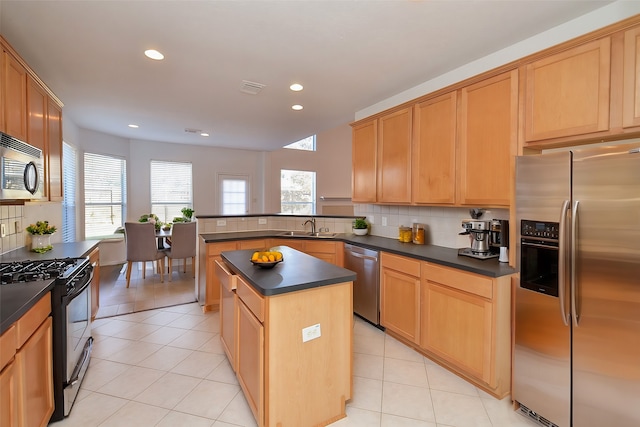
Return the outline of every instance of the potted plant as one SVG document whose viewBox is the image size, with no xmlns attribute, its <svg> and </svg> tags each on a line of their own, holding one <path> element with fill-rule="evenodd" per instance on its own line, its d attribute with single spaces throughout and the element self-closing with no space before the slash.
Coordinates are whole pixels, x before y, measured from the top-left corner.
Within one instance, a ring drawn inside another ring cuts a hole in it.
<svg viewBox="0 0 640 427">
<path fill-rule="evenodd" d="M 57 231 L 57 227 L 49 225 L 48 221 L 38 221 L 34 224 L 30 224 L 26 229 L 27 232 L 31 234 L 31 250 L 35 252 L 42 253 L 52 249 L 52 246 L 50 241 L 51 235 Z"/>
<path fill-rule="evenodd" d="M 358 218 L 353 221 L 352 228 L 353 233 L 357 235 L 364 235 L 368 234 L 368 231 L 369 225 L 365 219 L 364 217 L 362 218 Z"/>
<path fill-rule="evenodd" d="M 140 217 L 138 221 L 141 222 L 148 222 L 153 223 L 156 230 L 160 230 L 163 224 L 163 222 L 159 220 L 159 219 L 156 214 L 150 213 L 152 214 L 145 214 Z"/>
<path fill-rule="evenodd" d="M 187 221 L 185 222 L 189 222 L 193 219 L 192 218 L 194 211 L 193 209 L 186 207 L 185 207 L 181 209 L 181 214 L 182 212 L 184 219 Z"/>
</svg>

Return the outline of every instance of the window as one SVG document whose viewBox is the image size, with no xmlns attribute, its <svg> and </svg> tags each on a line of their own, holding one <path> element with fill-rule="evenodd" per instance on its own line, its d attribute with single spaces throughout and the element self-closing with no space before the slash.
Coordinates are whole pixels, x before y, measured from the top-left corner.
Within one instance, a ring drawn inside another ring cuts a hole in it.
<svg viewBox="0 0 640 427">
<path fill-rule="evenodd" d="M 151 160 L 151 212 L 158 216 L 159 220 L 163 222 L 172 222 L 174 217 L 182 217 L 181 209 L 185 207 L 192 208 L 193 204 L 192 185 L 192 164 L 184 162 L 173 162 L 159 161 Z"/>
<path fill-rule="evenodd" d="M 117 228 L 123 226 L 123 220 L 126 216 L 126 160 L 104 155 L 84 153 L 84 180 L 85 188 L 84 192 L 85 204 L 85 238 L 89 238 L 113 234 Z"/>
<path fill-rule="evenodd" d="M 282 148 L 293 149 L 311 151 L 316 151 L 316 137 L 317 136 L 313 135 L 296 142 L 287 145 Z"/>
<path fill-rule="evenodd" d="M 62 213 L 62 242 L 72 242 L 76 241 L 76 193 L 77 171 L 77 154 L 76 149 L 63 141 L 63 190 Z"/>
<path fill-rule="evenodd" d="M 249 212 L 248 206 L 249 194 L 249 177 L 247 176 L 219 175 L 218 180 L 220 183 L 220 188 L 222 212 L 223 215 L 243 215 Z"/>
<path fill-rule="evenodd" d="M 287 170 L 282 169 L 281 172 L 281 213 L 287 213 L 302 214 L 306 215 L 315 214 L 316 210 L 316 173 L 307 171 Z"/>
</svg>

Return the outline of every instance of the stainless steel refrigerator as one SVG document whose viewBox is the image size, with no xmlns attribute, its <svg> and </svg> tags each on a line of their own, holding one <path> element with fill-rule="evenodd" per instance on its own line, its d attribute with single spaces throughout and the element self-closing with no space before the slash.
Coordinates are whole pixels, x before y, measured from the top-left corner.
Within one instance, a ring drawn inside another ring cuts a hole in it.
<svg viewBox="0 0 640 427">
<path fill-rule="evenodd" d="M 519 231 L 517 255 L 520 278 L 515 297 L 515 338 L 512 398 L 519 403 L 521 412 L 546 426 L 572 427 L 640 427 L 640 154 L 639 143 L 519 157 L 516 161 L 516 217 Z"/>
</svg>

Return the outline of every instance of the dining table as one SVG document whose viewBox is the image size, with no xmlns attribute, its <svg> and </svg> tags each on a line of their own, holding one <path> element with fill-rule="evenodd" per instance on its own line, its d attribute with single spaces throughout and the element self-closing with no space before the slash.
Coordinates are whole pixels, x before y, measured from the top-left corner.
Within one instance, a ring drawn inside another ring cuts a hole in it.
<svg viewBox="0 0 640 427">
<path fill-rule="evenodd" d="M 170 238 L 171 236 L 171 231 L 172 229 L 167 230 L 161 229 L 157 230 L 156 229 L 155 235 L 157 239 L 157 243 L 158 249 L 167 249 L 170 245 L 165 240 L 166 238 Z"/>
</svg>

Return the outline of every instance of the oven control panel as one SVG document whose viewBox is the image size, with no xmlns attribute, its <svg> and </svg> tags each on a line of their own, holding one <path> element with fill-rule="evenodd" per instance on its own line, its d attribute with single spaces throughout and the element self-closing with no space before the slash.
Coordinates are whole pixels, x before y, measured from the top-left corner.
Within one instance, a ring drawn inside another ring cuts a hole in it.
<svg viewBox="0 0 640 427">
<path fill-rule="evenodd" d="M 529 237 L 550 239 L 557 240 L 559 237 L 559 223 L 555 222 L 544 222 L 528 220 L 521 220 L 521 237 Z"/>
</svg>

